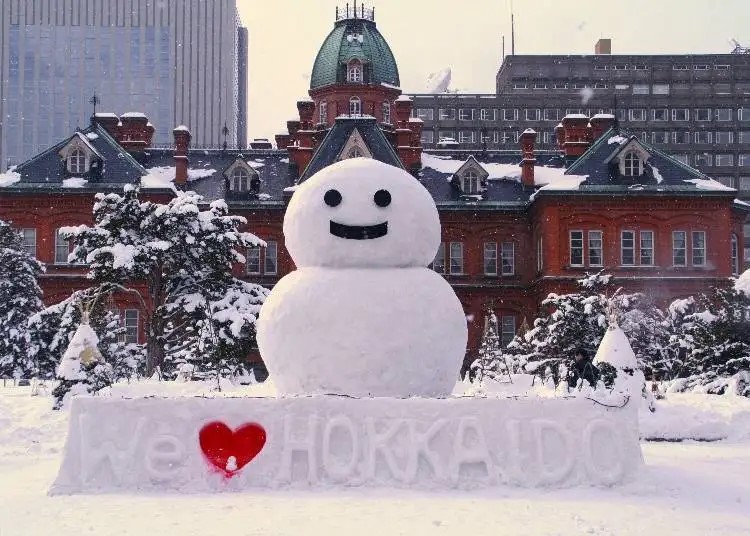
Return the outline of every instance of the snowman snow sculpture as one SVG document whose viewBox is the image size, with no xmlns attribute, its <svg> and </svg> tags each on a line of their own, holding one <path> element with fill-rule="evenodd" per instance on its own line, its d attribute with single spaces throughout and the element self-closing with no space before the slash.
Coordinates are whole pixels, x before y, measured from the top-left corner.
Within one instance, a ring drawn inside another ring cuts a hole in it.
<svg viewBox="0 0 750 536">
<path fill-rule="evenodd" d="M 448 396 L 456 382 L 466 346 L 467 330 L 463 308 L 449 284 L 427 265 L 433 261 L 442 236 L 435 202 L 419 181 L 402 169 L 371 159 L 353 158 L 328 166 L 297 187 L 287 209 L 283 224 L 285 244 L 298 269 L 280 280 L 264 303 L 258 319 L 257 336 L 260 353 L 280 395 L 335 394 L 364 397 Z"/>
</svg>

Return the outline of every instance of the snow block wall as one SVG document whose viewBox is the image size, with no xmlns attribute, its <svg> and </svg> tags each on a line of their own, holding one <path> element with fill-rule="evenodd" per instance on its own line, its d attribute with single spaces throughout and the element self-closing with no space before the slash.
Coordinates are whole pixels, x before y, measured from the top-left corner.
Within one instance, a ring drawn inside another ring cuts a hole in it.
<svg viewBox="0 0 750 536">
<path fill-rule="evenodd" d="M 107 399 L 94 397 L 73 399 L 69 431 L 62 466 L 50 494 L 146 490 L 185 492 L 235 491 L 262 488 L 327 488 L 361 486 L 427 489 L 476 488 L 506 485 L 529 487 L 556 487 L 582 485 L 613 485 L 632 479 L 643 464 L 638 438 L 637 409 L 634 403 L 620 409 L 606 407 L 585 399 L 491 399 L 469 398 L 437 399 L 359 399 L 331 396 L 276 399 L 262 398 Z"/>
</svg>

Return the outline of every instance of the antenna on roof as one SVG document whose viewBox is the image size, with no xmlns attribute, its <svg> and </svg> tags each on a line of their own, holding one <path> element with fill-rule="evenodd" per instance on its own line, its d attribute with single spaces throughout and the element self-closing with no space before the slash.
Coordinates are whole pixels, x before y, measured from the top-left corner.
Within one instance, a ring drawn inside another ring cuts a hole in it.
<svg viewBox="0 0 750 536">
<path fill-rule="evenodd" d="M 505 54 L 505 37 L 503 34 L 502 39 L 502 62 L 504 62 Z"/>
<path fill-rule="evenodd" d="M 93 96 L 89 99 L 89 103 L 93 105 L 93 113 L 95 116 L 96 112 L 96 108 L 99 103 L 100 105 L 100 100 L 94 91 Z"/>
<path fill-rule="evenodd" d="M 228 146 L 227 141 L 227 137 L 229 133 L 229 130 L 225 121 L 223 128 L 222 129 L 222 133 L 224 137 L 224 141 L 222 146 L 223 150 L 225 150 L 226 151 Z"/>
</svg>

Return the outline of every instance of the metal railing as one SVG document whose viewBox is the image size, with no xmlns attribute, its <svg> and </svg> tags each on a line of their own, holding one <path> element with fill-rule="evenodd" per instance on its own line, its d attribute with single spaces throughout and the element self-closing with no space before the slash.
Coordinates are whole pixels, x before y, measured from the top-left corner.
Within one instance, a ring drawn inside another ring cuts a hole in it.
<svg viewBox="0 0 750 536">
<path fill-rule="evenodd" d="M 336 7 L 336 21 L 351 19 L 361 19 L 370 21 L 374 21 L 375 13 L 375 8 L 366 8 L 364 4 L 358 6 L 356 1 L 353 6 L 351 8 L 348 2 L 344 8 Z"/>
</svg>

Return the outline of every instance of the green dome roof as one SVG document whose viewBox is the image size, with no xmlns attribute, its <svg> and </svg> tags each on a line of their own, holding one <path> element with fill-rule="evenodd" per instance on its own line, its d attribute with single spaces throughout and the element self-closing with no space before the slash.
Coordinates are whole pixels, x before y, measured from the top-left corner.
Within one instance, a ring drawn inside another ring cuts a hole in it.
<svg viewBox="0 0 750 536">
<path fill-rule="evenodd" d="M 312 71 L 310 88 L 314 89 L 336 83 L 346 83 L 346 64 L 355 57 L 365 63 L 365 83 L 378 85 L 385 83 L 396 86 L 400 86 L 397 64 L 389 46 L 372 20 L 351 18 L 337 21 L 334 28 L 326 38 L 317 55 Z"/>
</svg>

